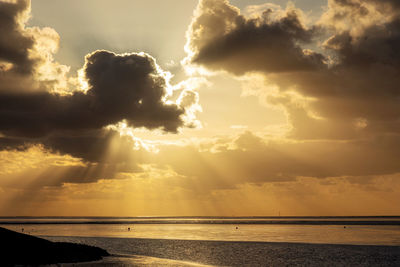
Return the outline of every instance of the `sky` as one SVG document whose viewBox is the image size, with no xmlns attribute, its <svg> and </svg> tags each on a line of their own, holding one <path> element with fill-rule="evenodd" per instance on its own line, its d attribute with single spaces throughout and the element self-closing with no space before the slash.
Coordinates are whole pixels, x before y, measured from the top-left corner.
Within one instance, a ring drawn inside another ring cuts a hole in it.
<svg viewBox="0 0 400 267">
<path fill-rule="evenodd" d="M 270 0 L 116 0 L 111 2 L 103 0 L 0 0 L 0 216 L 249 216 L 400 215 L 400 53 L 400 6 L 396 0 Z"/>
</svg>

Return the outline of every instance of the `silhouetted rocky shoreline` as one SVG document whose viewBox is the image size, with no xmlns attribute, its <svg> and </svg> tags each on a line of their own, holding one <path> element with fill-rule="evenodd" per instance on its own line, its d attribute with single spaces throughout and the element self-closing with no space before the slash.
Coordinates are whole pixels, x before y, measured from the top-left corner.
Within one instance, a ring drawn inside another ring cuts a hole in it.
<svg viewBox="0 0 400 267">
<path fill-rule="evenodd" d="M 0 227 L 0 266 L 28 265 L 50 264 L 61 263 L 71 263 L 87 261 L 94 261 L 102 259 L 105 256 L 109 256 L 109 253 L 105 250 L 97 247 L 80 244 L 69 243 L 65 242 L 52 242 L 47 240 L 32 236 L 8 230 Z"/>
</svg>

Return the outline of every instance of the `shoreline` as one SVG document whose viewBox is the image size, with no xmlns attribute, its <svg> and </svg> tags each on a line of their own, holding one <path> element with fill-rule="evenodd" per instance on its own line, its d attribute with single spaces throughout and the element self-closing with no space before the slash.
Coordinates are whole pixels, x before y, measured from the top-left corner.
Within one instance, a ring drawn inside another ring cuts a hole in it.
<svg viewBox="0 0 400 267">
<path fill-rule="evenodd" d="M 107 251 L 98 247 L 83 244 L 79 244 L 67 242 L 54 242 L 34 236 L 13 231 L 0 227 L 0 249 L 1 253 L 0 262 L 2 266 L 27 265 L 41 265 L 48 264 L 71 263 L 100 260 L 104 257 L 110 255 Z"/>
</svg>

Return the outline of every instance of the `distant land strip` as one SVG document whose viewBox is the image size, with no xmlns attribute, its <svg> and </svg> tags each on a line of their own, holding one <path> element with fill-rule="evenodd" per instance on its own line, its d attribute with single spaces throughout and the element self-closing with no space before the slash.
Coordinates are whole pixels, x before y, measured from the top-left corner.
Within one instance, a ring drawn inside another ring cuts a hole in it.
<svg viewBox="0 0 400 267">
<path fill-rule="evenodd" d="M 275 225 L 273 224 L 282 225 L 391 225 L 400 226 L 400 220 L 385 220 L 381 221 L 377 220 L 366 220 L 362 221 L 356 220 L 138 220 L 140 221 L 133 220 L 127 221 L 129 220 L 122 221 L 118 220 L 94 221 L 86 221 L 82 220 L 70 221 L 42 221 L 38 220 L 32 221 L 14 221 L 10 220 L 8 221 L 0 221 L 0 224 L 6 225 L 19 224 L 29 225 L 42 224 L 244 224 Z"/>
<path fill-rule="evenodd" d="M 124 219 L 139 220 L 174 219 L 191 219 L 193 220 L 198 219 L 229 220 L 234 219 L 238 219 L 242 220 L 249 219 L 253 220 L 256 219 L 263 220 L 272 219 L 276 220 L 289 219 L 299 219 L 297 220 L 306 219 L 358 219 L 361 221 L 364 219 L 396 219 L 400 220 L 400 215 L 394 216 L 376 215 L 378 216 L 145 216 L 147 217 L 139 216 L 0 216 L 0 220 L 9 219 L 37 219 L 35 220 L 44 219 L 72 219 L 76 220 L 80 219 L 95 220 L 109 220 L 116 219 L 120 220 Z"/>
</svg>

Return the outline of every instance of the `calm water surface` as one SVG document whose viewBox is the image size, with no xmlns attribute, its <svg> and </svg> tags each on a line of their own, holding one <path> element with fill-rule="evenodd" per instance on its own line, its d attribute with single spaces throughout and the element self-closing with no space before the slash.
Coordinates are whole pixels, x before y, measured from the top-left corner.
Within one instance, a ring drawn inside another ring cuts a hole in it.
<svg viewBox="0 0 400 267">
<path fill-rule="evenodd" d="M 281 242 L 317 243 L 338 244 L 381 245 L 400 245 L 400 226 L 370 225 L 372 226 L 365 225 L 361 226 L 351 225 L 346 227 L 339 225 L 258 225 L 246 224 L 242 225 L 226 224 L 217 225 L 209 224 L 32 224 L 6 224 L 1 226 L 11 230 L 20 231 L 24 228 L 24 232 L 38 236 L 102 237 L 137 238 L 166 239 L 203 240 L 242 241 Z"/>
</svg>

